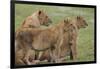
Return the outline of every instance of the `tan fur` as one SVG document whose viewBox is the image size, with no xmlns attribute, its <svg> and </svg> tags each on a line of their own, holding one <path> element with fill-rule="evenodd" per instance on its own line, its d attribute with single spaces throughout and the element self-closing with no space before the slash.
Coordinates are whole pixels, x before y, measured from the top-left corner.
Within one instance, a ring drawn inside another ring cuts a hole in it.
<svg viewBox="0 0 100 69">
<path fill-rule="evenodd" d="M 50 48 L 50 52 L 51 50 L 51 48 L 53 48 L 55 49 L 52 49 L 52 53 L 51 51 L 49 55 L 49 56 L 53 56 L 51 57 L 53 61 L 57 61 L 55 60 L 59 58 L 59 55 L 60 51 L 59 46 L 62 45 L 63 38 L 62 37 L 63 32 L 65 28 L 65 25 L 67 28 L 67 20 L 66 22 L 64 21 L 61 22 L 56 26 L 45 29 L 42 29 L 42 30 L 38 28 L 24 28 L 17 33 L 16 35 L 17 39 L 18 37 L 22 39 L 20 40 L 24 40 L 22 41 L 28 44 L 28 43 L 30 44 L 26 46 L 32 46 L 34 49 L 39 50 L 43 50 L 47 48 Z M 56 50 L 58 50 L 58 52 L 53 52 Z M 30 45 L 31 43 L 32 41 L 32 45 Z"/>
<path fill-rule="evenodd" d="M 42 50 L 50 47 L 52 48 L 52 47 L 56 48 L 54 49 L 50 52 L 49 50 L 50 54 L 49 56 L 53 56 L 51 57 L 53 61 L 57 62 L 57 60 L 59 57 L 60 51 L 59 47 L 62 45 L 63 41 L 63 37 L 62 36 L 64 32 L 63 32 L 65 28 L 67 30 L 66 26 L 67 28 L 67 23 L 68 23 L 66 20 L 65 24 L 63 20 L 62 22 L 60 22 L 57 26 L 51 27 L 47 29 L 42 31 L 41 33 L 34 37 L 32 46 L 36 49 L 38 50 Z M 55 52 L 56 51 L 58 52 Z"/>
<path fill-rule="evenodd" d="M 60 56 L 59 56 L 60 58 L 61 59 L 57 60 L 61 62 L 65 60 L 65 62 L 67 58 L 65 57 L 68 55 L 70 55 L 70 59 L 76 60 L 77 58 L 77 44 L 78 30 L 81 28 L 85 28 L 87 25 L 88 27 L 88 25 L 84 19 L 84 18 L 80 16 L 76 16 L 78 17 L 72 19 L 71 17 L 71 19 L 67 19 L 69 23 L 67 24 L 69 24 L 67 28 L 66 26 L 67 30 L 67 31 L 64 32 L 63 37 L 63 42 L 61 46 L 59 47 L 60 49 Z M 49 56 L 50 55 L 42 54 L 45 56 Z M 55 50 L 54 53 L 55 51 L 55 53 L 59 51 Z M 46 50 L 45 52 L 47 53 Z"/>
<path fill-rule="evenodd" d="M 26 41 L 25 39 L 23 43 L 23 40 L 20 40 L 24 37 L 18 36 L 14 39 L 16 39 L 17 43 L 16 47 L 17 46 L 15 49 L 15 64 L 18 65 L 24 65 L 29 64 L 27 65 L 31 64 L 29 60 L 30 58 L 31 60 L 35 58 L 35 56 L 34 58 L 35 54 L 34 50 L 32 50 L 30 46 L 26 46 L 29 45 L 29 40 L 28 42 L 24 42 Z M 30 36 L 30 35 L 29 34 L 29 36 Z M 28 38 L 29 38 L 29 37 L 28 36 Z"/>
<path fill-rule="evenodd" d="M 70 26 L 68 28 L 69 31 L 65 32 L 64 36 L 63 34 L 64 40 L 62 46 L 60 47 L 61 51 L 60 59 L 61 58 L 66 57 L 67 53 L 70 53 L 70 59 L 76 60 L 77 58 L 77 42 L 78 32 L 80 28 L 84 28 L 88 25 L 84 19 L 83 17 L 79 16 L 75 18 L 69 20 L 70 24 Z M 63 60 L 64 60 L 64 59 L 63 58 Z"/>
<path fill-rule="evenodd" d="M 37 28 L 41 26 L 39 25 L 49 25 L 49 23 L 53 22 L 51 20 L 46 13 L 42 10 L 39 10 L 35 12 L 31 15 L 26 18 L 21 25 L 16 31 L 15 38 L 16 39 L 15 42 L 15 53 L 16 59 L 15 64 L 18 64 L 16 65 L 21 64 L 22 64 L 22 65 L 30 62 L 28 61 L 24 61 L 28 59 L 28 58 L 26 59 L 25 57 L 25 60 L 21 60 L 24 59 L 26 53 L 26 56 L 27 54 L 29 58 L 29 54 L 31 55 L 33 53 L 30 53 L 31 49 L 30 50 L 30 45 L 28 49 L 27 47 L 27 44 L 30 44 L 30 41 L 33 41 L 29 39 L 27 39 L 31 37 L 30 33 L 28 36 L 27 33 L 23 36 L 21 36 L 23 37 L 18 36 L 20 30 L 24 28 L 26 29 L 31 28 Z M 24 37 L 27 36 L 25 40 L 24 38 L 24 43 L 22 42 L 22 38 Z M 28 41 L 26 40 L 30 40 Z"/>
<path fill-rule="evenodd" d="M 81 28 L 83 28 L 87 26 L 87 24 L 85 20 L 81 17 L 76 17 L 76 18 L 68 20 L 67 21 L 66 26 L 63 20 L 62 22 L 61 22 L 56 26 L 45 29 L 37 28 L 25 28 L 21 29 L 18 33 L 15 34 L 18 36 L 17 39 L 21 34 L 21 37 L 20 37 L 24 43 L 25 41 L 26 43 L 25 47 L 28 46 L 29 46 L 38 50 L 43 50 L 41 54 L 40 53 L 40 57 L 38 53 L 37 58 L 37 59 L 41 60 L 45 60 L 46 59 L 52 61 L 50 60 L 57 62 L 59 62 L 59 60 L 61 60 L 60 62 L 65 59 L 64 57 L 65 57 L 68 52 L 70 52 L 70 58 L 74 60 L 77 59 L 77 47 L 76 49 L 78 31 Z M 25 61 L 28 60 L 29 60 L 30 56 L 29 55 Z M 26 56 L 31 54 L 29 53 L 27 54 L 26 55 Z M 45 49 L 48 48 L 50 48 L 46 50 L 43 49 Z M 33 58 L 35 57 L 34 55 Z"/>
</svg>

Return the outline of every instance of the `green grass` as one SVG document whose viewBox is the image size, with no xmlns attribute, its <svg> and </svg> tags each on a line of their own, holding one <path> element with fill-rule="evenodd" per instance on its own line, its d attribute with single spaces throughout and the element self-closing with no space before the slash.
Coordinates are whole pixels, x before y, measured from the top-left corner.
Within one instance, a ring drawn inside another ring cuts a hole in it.
<svg viewBox="0 0 100 69">
<path fill-rule="evenodd" d="M 94 9 L 92 8 L 88 8 L 72 7 L 67 7 L 51 6 L 35 5 L 30 5 L 20 4 L 16 4 L 15 7 L 15 29 L 17 29 L 22 22 L 26 17 L 30 15 L 37 10 L 42 9 L 46 11 L 46 12 L 51 18 L 53 22 L 53 24 L 55 24 L 62 20 L 63 19 L 67 17 L 74 17 L 79 15 L 84 17 L 86 20 L 88 24 L 88 27 L 84 29 L 81 29 L 79 32 L 77 44 L 78 56 L 78 60 L 76 61 L 94 61 L 94 36 L 93 38 L 94 34 Z"/>
</svg>

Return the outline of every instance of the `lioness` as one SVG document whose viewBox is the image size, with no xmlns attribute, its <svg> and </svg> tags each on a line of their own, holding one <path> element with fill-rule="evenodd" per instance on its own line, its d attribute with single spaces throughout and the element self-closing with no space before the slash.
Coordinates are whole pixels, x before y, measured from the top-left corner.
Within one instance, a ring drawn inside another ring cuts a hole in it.
<svg viewBox="0 0 100 69">
<path fill-rule="evenodd" d="M 28 44 L 27 46 L 30 47 L 28 46 L 32 47 L 33 50 L 38 51 L 44 51 L 49 50 L 50 51 L 48 55 L 52 57 L 49 57 L 53 60 L 51 61 L 57 62 L 57 61 L 59 58 L 60 51 L 59 47 L 61 46 L 63 42 L 62 43 L 63 39 L 63 36 L 62 36 L 65 30 L 67 30 L 68 25 L 69 21 L 68 23 L 67 20 L 65 20 L 61 21 L 58 25 L 45 29 L 43 29 L 39 28 L 41 29 L 37 28 L 27 28 L 29 29 L 23 28 L 20 32 L 19 30 L 19 34 L 17 34 L 20 39 L 24 42 Z M 38 57 L 40 58 L 36 57 L 38 58 L 36 59 L 41 59 L 41 56 Z M 27 54 L 28 55 L 31 53 Z M 56 51 L 58 52 L 55 52 Z"/>
<path fill-rule="evenodd" d="M 69 28 L 68 26 L 68 31 L 65 32 L 63 36 L 63 41 L 62 46 L 60 46 L 61 51 L 60 58 L 64 58 L 65 59 L 60 59 L 62 60 L 66 59 L 64 57 L 66 57 L 67 53 L 70 53 L 70 59 L 76 60 L 77 58 L 77 42 L 78 32 L 80 28 L 85 28 L 87 25 L 88 27 L 88 25 L 82 16 L 78 16 L 76 17 L 72 19 L 73 18 L 69 19 L 69 23 L 70 21 L 69 25 L 70 23 Z"/>
</svg>

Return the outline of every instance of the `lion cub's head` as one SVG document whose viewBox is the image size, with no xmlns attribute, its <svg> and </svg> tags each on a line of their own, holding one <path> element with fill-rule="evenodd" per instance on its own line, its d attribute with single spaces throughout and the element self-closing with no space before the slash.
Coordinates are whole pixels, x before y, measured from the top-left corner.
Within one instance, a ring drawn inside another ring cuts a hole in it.
<svg viewBox="0 0 100 69">
<path fill-rule="evenodd" d="M 77 23 L 76 21 L 77 25 L 77 26 L 80 30 L 80 28 L 85 28 L 87 25 L 88 27 L 88 25 L 85 19 L 81 16 L 77 16 L 76 19 Z"/>
<path fill-rule="evenodd" d="M 45 25 L 48 26 L 50 22 L 51 24 L 52 22 L 52 21 L 48 15 L 42 10 L 39 10 L 37 14 L 41 25 Z"/>
<path fill-rule="evenodd" d="M 31 15 L 26 18 L 23 22 L 21 26 L 22 27 L 33 27 L 31 28 L 36 27 L 41 27 L 39 26 L 44 25 L 48 26 L 51 22 L 52 24 L 52 22 L 48 15 L 42 10 L 39 10 L 35 12 Z"/>
<path fill-rule="evenodd" d="M 70 25 L 70 20 L 68 18 L 63 20 L 64 27 L 63 28 L 64 32 L 67 32 L 69 27 L 71 24 Z"/>
</svg>

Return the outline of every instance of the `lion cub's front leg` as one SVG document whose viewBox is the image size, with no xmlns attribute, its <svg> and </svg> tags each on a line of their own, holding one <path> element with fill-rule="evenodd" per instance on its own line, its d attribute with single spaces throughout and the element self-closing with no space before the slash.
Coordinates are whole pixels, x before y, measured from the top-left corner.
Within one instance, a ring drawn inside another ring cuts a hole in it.
<svg viewBox="0 0 100 69">
<path fill-rule="evenodd" d="M 76 60 L 77 58 L 77 29 L 73 27 L 72 28 L 70 31 L 70 37 L 69 41 L 70 49 L 70 59 Z"/>
</svg>

